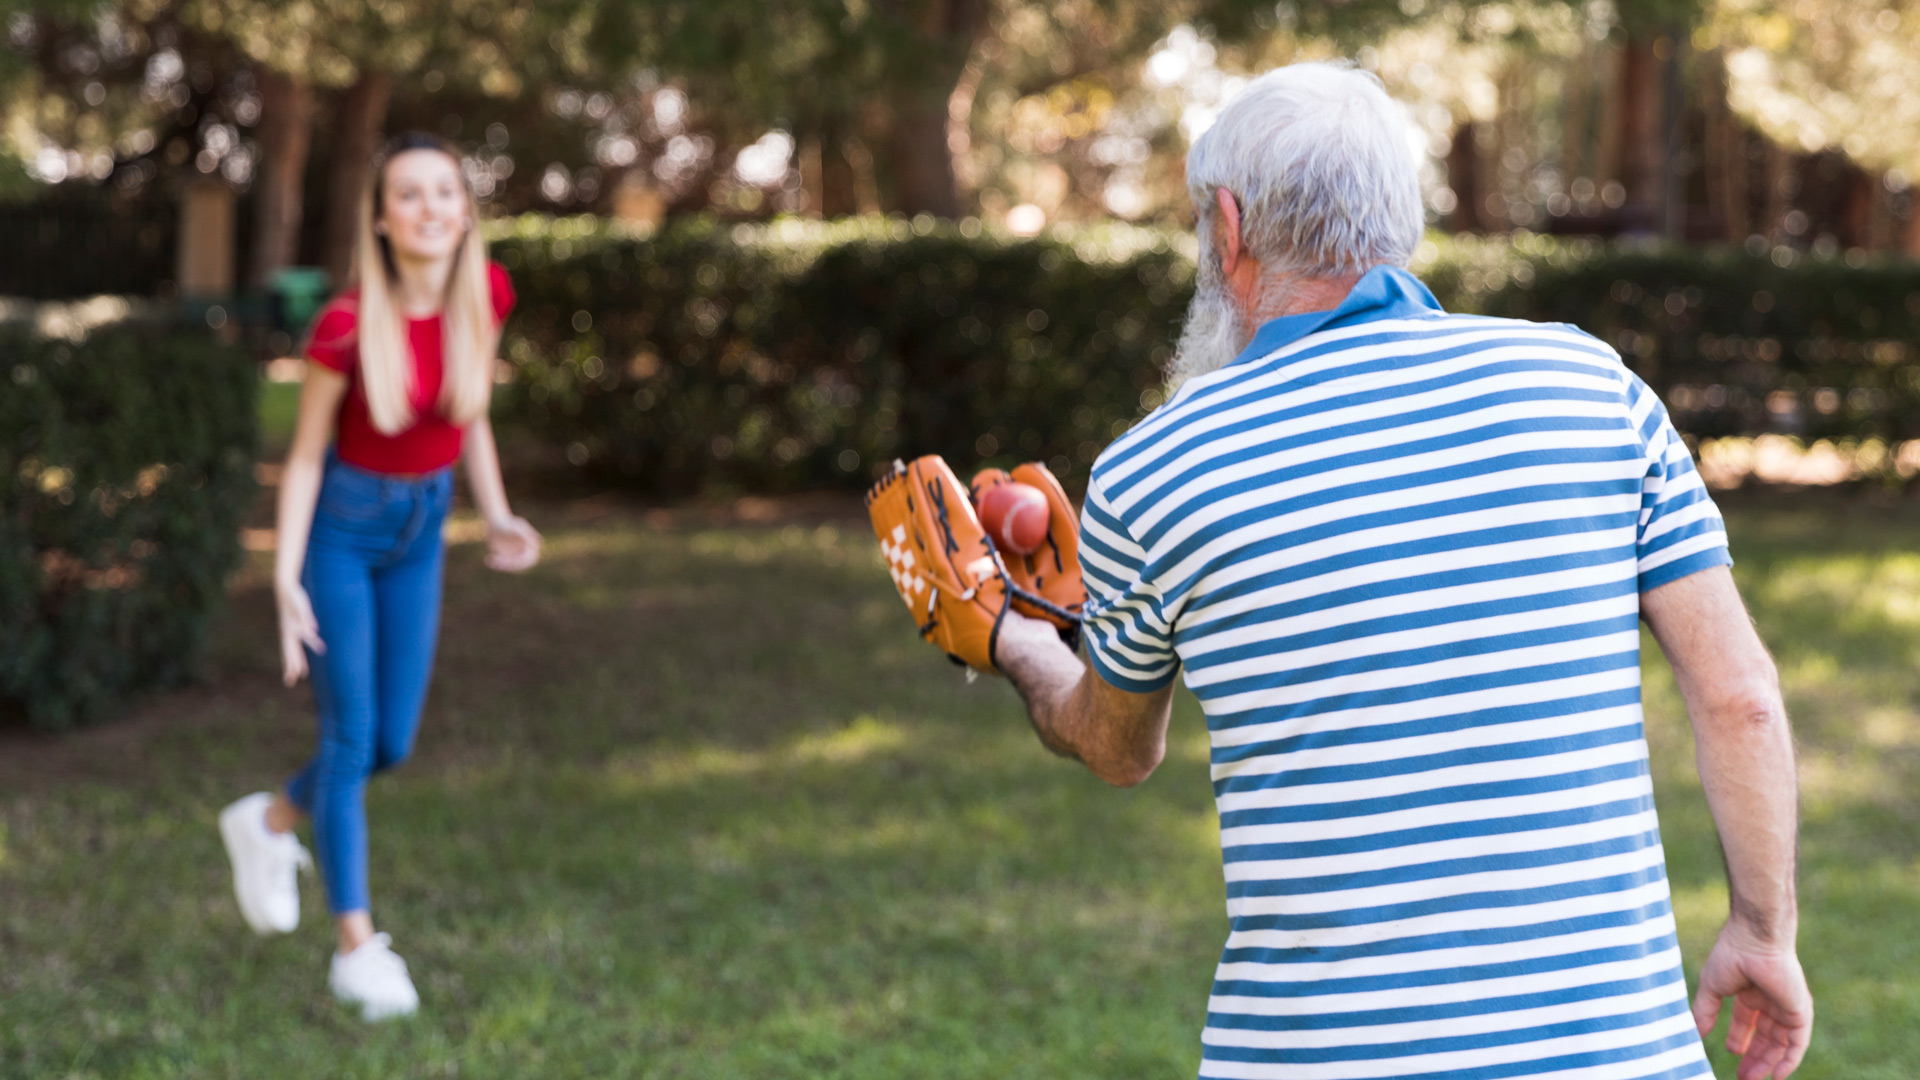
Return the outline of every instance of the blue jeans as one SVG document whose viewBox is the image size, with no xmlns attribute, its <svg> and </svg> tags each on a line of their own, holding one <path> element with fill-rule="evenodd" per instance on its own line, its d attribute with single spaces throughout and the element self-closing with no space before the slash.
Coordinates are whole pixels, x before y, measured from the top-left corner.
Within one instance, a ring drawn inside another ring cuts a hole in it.
<svg viewBox="0 0 1920 1080">
<path fill-rule="evenodd" d="M 370 774 L 399 765 L 411 752 L 430 677 L 436 643 L 442 590 L 443 546 L 441 530 L 453 493 L 451 467 L 414 479 L 382 475 L 341 463 L 329 452 L 305 559 L 302 582 L 311 599 L 325 653 L 308 655 L 319 720 L 317 755 L 286 785 L 289 798 L 313 817 L 315 843 L 333 914 L 368 910 L 365 787 Z"/>
</svg>

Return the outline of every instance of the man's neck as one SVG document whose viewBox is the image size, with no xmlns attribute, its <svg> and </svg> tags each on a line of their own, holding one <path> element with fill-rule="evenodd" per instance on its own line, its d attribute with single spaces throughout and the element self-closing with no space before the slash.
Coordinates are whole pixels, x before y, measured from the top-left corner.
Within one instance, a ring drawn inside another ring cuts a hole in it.
<svg viewBox="0 0 1920 1080">
<path fill-rule="evenodd" d="M 1334 309 L 1345 299 L 1362 275 L 1356 272 L 1332 277 L 1286 276 L 1262 280 L 1257 294 L 1248 306 L 1249 334 L 1268 321 L 1287 316 Z"/>
</svg>

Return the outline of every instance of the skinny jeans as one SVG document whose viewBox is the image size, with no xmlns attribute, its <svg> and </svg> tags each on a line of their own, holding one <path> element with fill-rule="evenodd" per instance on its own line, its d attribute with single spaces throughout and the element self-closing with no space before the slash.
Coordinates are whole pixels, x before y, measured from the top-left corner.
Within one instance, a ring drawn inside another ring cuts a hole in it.
<svg viewBox="0 0 1920 1080">
<path fill-rule="evenodd" d="M 325 652 L 307 651 L 320 729 L 316 755 L 286 786 L 288 797 L 312 817 L 315 845 L 333 915 L 368 909 L 368 833 L 364 795 L 369 776 L 404 762 L 412 749 L 430 678 L 440 616 L 444 554 L 442 528 L 451 500 L 453 483 L 451 467 L 417 478 L 390 476 L 347 465 L 329 451 L 302 572 Z"/>
</svg>

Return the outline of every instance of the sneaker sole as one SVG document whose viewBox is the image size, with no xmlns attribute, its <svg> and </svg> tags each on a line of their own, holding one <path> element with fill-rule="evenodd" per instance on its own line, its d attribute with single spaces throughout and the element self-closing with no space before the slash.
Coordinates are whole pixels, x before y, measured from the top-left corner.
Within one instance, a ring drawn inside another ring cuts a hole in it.
<svg viewBox="0 0 1920 1080">
<path fill-rule="evenodd" d="M 260 912 L 256 910 L 248 903 L 245 891 L 242 887 L 237 854 L 241 841 L 236 830 L 244 826 L 237 816 L 222 812 L 218 825 L 233 874 L 233 887 L 235 898 L 244 920 L 257 935 L 267 937 L 290 932 L 292 928 L 282 929 L 274 925 Z"/>
<path fill-rule="evenodd" d="M 393 1005 L 379 1005 L 358 997 L 344 993 L 329 979 L 329 990 L 337 1001 L 346 1006 L 355 1008 L 359 1011 L 364 1022 L 371 1023 L 378 1023 L 386 1020 L 404 1018 L 414 1015 L 418 1009 L 418 1000 L 405 1006 Z"/>
</svg>

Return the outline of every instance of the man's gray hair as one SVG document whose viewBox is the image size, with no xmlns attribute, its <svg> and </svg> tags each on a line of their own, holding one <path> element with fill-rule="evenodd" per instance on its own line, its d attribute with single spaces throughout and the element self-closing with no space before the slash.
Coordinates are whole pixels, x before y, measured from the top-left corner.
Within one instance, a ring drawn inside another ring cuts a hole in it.
<svg viewBox="0 0 1920 1080">
<path fill-rule="evenodd" d="M 1317 277 L 1362 272 L 1379 265 L 1406 266 L 1422 237 L 1424 219 L 1415 161 L 1407 136 L 1405 116 L 1372 74 L 1334 63 L 1301 63 L 1266 72 L 1235 96 L 1188 153 L 1187 178 L 1204 246 L 1219 214 L 1214 191 L 1224 186 L 1240 203 L 1242 242 L 1266 269 Z"/>
</svg>

